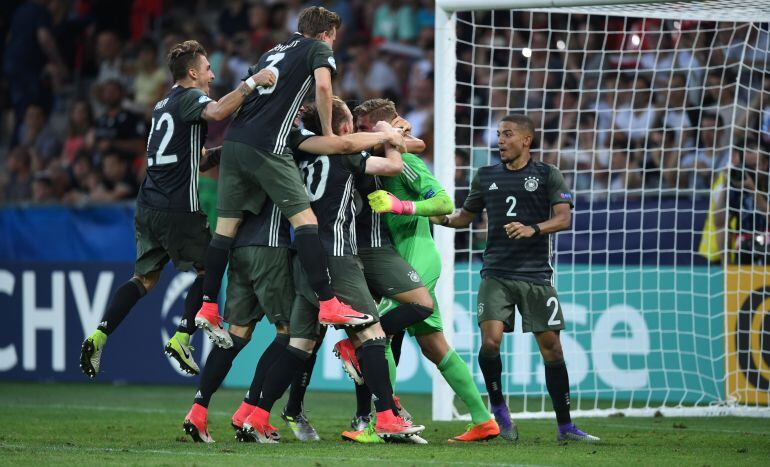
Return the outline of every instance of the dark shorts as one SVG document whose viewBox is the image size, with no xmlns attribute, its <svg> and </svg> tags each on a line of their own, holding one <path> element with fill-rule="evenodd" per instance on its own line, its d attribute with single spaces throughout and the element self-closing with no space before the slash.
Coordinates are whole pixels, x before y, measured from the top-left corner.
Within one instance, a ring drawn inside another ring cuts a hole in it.
<svg viewBox="0 0 770 467">
<path fill-rule="evenodd" d="M 289 155 L 271 153 L 239 142 L 225 141 L 223 145 L 219 173 L 217 200 L 217 209 L 220 217 L 231 218 L 241 218 L 243 211 L 249 211 L 258 215 L 266 199 L 271 199 L 279 208 L 284 216 L 288 218 L 310 208 L 307 192 L 293 158 Z"/>
<path fill-rule="evenodd" d="M 355 256 L 328 256 L 329 271 L 333 290 L 338 298 L 360 312 L 375 317 L 374 322 L 379 321 L 376 304 L 367 286 L 360 260 Z M 318 301 L 308 282 L 306 274 L 297 257 L 295 257 L 293 271 L 297 294 L 292 307 L 290 329 L 291 336 L 308 339 L 315 339 L 320 336 L 320 326 L 318 322 Z"/>
<path fill-rule="evenodd" d="M 254 321 L 259 321 L 266 315 L 271 324 L 289 325 L 292 302 L 295 294 L 292 275 L 291 250 L 287 248 L 280 248 L 261 246 L 248 246 L 232 249 L 229 260 L 228 279 L 224 312 L 224 321 L 234 325 L 245 326 Z"/>
<path fill-rule="evenodd" d="M 420 276 L 410 264 L 400 256 L 393 246 L 386 246 L 374 248 L 359 248 L 358 255 L 363 265 L 365 278 L 371 291 L 380 297 L 390 297 L 419 288 L 424 286 Z"/>
<path fill-rule="evenodd" d="M 187 271 L 193 268 L 202 269 L 205 255 L 211 236 L 206 215 L 201 212 L 176 212 L 157 210 L 137 204 L 134 216 L 135 236 L 137 255 L 135 266 L 135 274 L 143 276 L 156 271 L 161 271 L 170 259 L 178 270 Z"/>
<path fill-rule="evenodd" d="M 564 329 L 564 320 L 561 306 L 554 286 L 538 284 L 520 280 L 506 279 L 494 277 L 483 278 L 480 285 L 477 298 L 477 315 L 478 323 L 491 320 L 502 321 L 505 326 L 505 332 L 513 332 L 515 320 L 515 309 L 518 307 L 522 320 L 522 331 L 527 332 L 533 332 L 554 331 Z"/>
</svg>

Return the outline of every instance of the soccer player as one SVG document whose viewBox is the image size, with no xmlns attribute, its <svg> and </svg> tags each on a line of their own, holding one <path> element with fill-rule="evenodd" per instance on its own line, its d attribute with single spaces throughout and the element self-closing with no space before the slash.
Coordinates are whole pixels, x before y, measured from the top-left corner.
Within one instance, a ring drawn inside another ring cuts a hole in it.
<svg viewBox="0 0 770 467">
<path fill-rule="evenodd" d="M 219 387 L 229 371 L 236 356 L 248 343 L 257 322 L 266 314 L 270 322 L 276 325 L 277 336 L 260 357 L 251 386 L 243 402 L 233 416 L 231 421 L 239 439 L 246 441 L 253 440 L 252 436 L 242 436 L 243 423 L 257 405 L 269 369 L 289 343 L 289 326 L 291 306 L 295 296 L 291 262 L 289 224 L 276 205 L 268 200 L 259 215 L 246 214 L 231 251 L 224 320 L 230 324 L 228 331 L 234 346 L 228 348 L 214 347 L 207 360 L 193 406 L 185 418 L 184 429 L 196 442 L 212 442 L 207 426 L 207 408 L 213 394 Z M 328 154 L 358 152 L 378 144 L 389 142 L 397 146 L 403 145 L 403 138 L 397 133 L 348 134 L 341 137 L 316 136 L 312 134 L 302 135 L 299 129 L 293 128 L 289 140 L 298 142 L 292 148 L 315 154 Z M 282 413 L 282 418 L 289 426 L 297 438 L 303 441 L 319 440 L 318 435 L 303 413 L 302 403 L 321 342 L 315 345 L 302 370 L 295 374 L 289 401 Z M 337 99 L 335 105 L 345 105 Z M 271 433 L 275 433 L 275 428 L 270 425 Z M 335 112 L 344 116 L 344 112 Z"/>
<path fill-rule="evenodd" d="M 486 249 L 483 256 L 482 281 L 479 289 L 477 310 L 482 342 L 478 357 L 495 417 L 503 430 L 513 425 L 502 392 L 500 346 L 504 332 L 513 332 L 516 307 L 521 314 L 523 332 L 533 332 L 545 364 L 546 386 L 552 401 L 558 424 L 557 440 L 596 442 L 600 439 L 580 430 L 571 422 L 569 380 L 559 335 L 564 326 L 561 304 L 552 282 L 553 270 L 550 264 L 550 234 L 569 229 L 571 224 L 572 195 L 557 167 L 532 160 L 530 149 L 534 135 L 534 123 L 525 115 L 508 115 L 500 121 L 497 133 L 501 163 L 481 168 L 473 179 L 470 192 L 462 208 L 451 215 L 432 217 L 432 222 L 448 227 L 458 228 L 467 227 L 486 207 L 488 220 Z"/>
<path fill-rule="evenodd" d="M 332 54 L 332 45 L 341 22 L 338 15 L 321 7 L 310 7 L 301 10 L 298 21 L 299 31 L 263 55 L 251 70 L 269 69 L 277 76 L 275 85 L 246 100 L 228 130 L 223 147 L 217 198 L 218 218 L 216 231 L 207 251 L 205 265 L 207 272 L 203 287 L 203 304 L 196 318 L 196 325 L 203 328 L 217 345 L 230 346 L 229 342 L 219 339 L 216 332 L 222 329 L 217 303 L 217 297 L 230 249 L 244 211 L 259 213 L 266 198 L 272 200 L 294 228 L 294 242 L 299 259 L 307 273 L 311 285 L 320 302 L 319 318 L 323 324 L 356 325 L 369 323 L 373 319 L 340 302 L 334 295 L 328 276 L 328 267 L 319 235 L 317 219 L 310 207 L 307 193 L 288 149 L 287 141 L 294 118 L 304 97 L 315 81 L 315 97 L 324 136 L 333 136 L 331 125 L 332 74 L 336 72 L 336 64 Z"/>
<path fill-rule="evenodd" d="M 356 244 L 354 226 L 356 209 L 354 188 L 356 176 L 365 173 L 388 175 L 398 174 L 402 167 L 400 151 L 387 144 L 385 158 L 370 157 L 366 151 L 346 156 L 319 156 L 299 150 L 295 151 L 314 210 L 318 213 L 321 238 L 329 254 L 330 276 L 336 291 L 346 300 L 372 317 L 373 322 L 363 327 L 347 329 L 353 342 L 364 380 L 376 397 L 377 418 L 376 432 L 384 436 L 397 436 L 417 434 L 425 428 L 411 423 L 398 416 L 393 398 L 385 355 L 385 333 L 377 318 L 376 306 L 367 286 L 356 252 Z M 307 275 L 295 259 L 294 275 L 297 293 L 292 310 L 290 329 L 290 342 L 267 375 L 258 404 L 244 424 L 244 431 L 259 442 L 275 442 L 270 436 L 269 414 L 273 405 L 286 389 L 294 374 L 310 356 L 319 336 L 318 300 L 309 287 Z M 352 114 L 344 103 L 336 98 L 333 103 L 333 126 L 338 134 L 344 135 L 353 131 Z M 312 132 L 321 130 L 318 112 L 312 108 L 303 114 L 303 122 L 308 132 L 301 133 L 291 147 L 297 147 L 302 139 L 312 137 Z"/>
<path fill-rule="evenodd" d="M 257 86 L 269 87 L 275 83 L 275 77 L 269 70 L 256 73 L 219 101 L 208 98 L 209 86 L 214 77 L 204 49 L 197 41 L 189 40 L 173 46 L 168 53 L 167 61 L 175 83 L 169 92 L 154 108 L 147 149 L 148 163 L 147 174 L 138 194 L 135 215 L 135 235 L 137 247 L 137 258 L 133 277 L 119 287 L 113 296 L 98 327 L 83 343 L 80 358 L 81 370 L 93 379 L 99 371 L 101 356 L 108 337 L 120 324 L 137 302 L 157 284 L 163 268 L 170 259 L 178 270 L 186 271 L 195 268 L 199 274 L 189 289 L 185 302 L 185 312 L 176 332 L 165 346 L 165 351 L 179 362 L 181 369 L 192 374 L 198 374 L 199 369 L 193 358 L 189 345 L 190 335 L 195 331 L 194 316 L 200 306 L 204 256 L 210 237 L 206 216 L 201 212 L 198 200 L 198 171 L 207 129 L 207 121 L 220 121 L 230 116 Z"/>
<path fill-rule="evenodd" d="M 375 213 L 387 213 L 384 218 L 394 246 L 399 255 L 410 264 L 423 280 L 433 300 L 432 314 L 426 319 L 408 328 L 410 335 L 414 335 L 424 356 L 436 365 L 441 374 L 459 397 L 469 407 L 473 424 L 467 431 L 448 440 L 455 442 L 467 442 L 491 439 L 500 434 L 500 429 L 483 402 L 466 364 L 449 345 L 444 337 L 442 321 L 434 291 L 441 269 L 440 256 L 431 235 L 428 217 L 453 212 L 453 202 L 419 157 L 408 153 L 402 155 L 404 162 L 404 171 L 398 176 L 381 178 L 384 190 L 377 190 L 367 195 L 372 209 Z M 355 110 L 357 130 L 370 131 L 377 120 L 391 121 L 397 117 L 394 102 L 384 99 L 372 99 L 361 104 Z M 380 249 L 374 249 L 364 258 L 364 269 L 376 270 L 383 261 L 377 258 Z M 379 308 L 380 314 L 387 316 L 397 304 L 387 292 Z M 349 437 L 361 441 L 367 439 L 366 432 L 353 434 Z"/>
</svg>

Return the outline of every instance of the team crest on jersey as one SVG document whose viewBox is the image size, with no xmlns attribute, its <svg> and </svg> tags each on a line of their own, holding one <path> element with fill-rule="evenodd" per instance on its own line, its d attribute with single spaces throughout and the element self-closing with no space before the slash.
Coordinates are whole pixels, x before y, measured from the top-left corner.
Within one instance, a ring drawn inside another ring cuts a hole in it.
<svg viewBox="0 0 770 467">
<path fill-rule="evenodd" d="M 420 278 L 416 271 L 413 270 L 409 272 L 408 277 L 409 275 L 410 280 L 416 283 L 420 282 Z"/>
<path fill-rule="evenodd" d="M 524 187 L 526 191 L 532 192 L 536 191 L 539 185 L 538 179 L 535 177 L 526 177 L 524 183 Z"/>
</svg>

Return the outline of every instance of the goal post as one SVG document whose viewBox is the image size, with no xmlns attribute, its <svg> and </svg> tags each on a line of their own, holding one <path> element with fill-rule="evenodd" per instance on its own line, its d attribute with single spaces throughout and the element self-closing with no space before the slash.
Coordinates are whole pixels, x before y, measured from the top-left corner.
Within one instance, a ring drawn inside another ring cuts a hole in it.
<svg viewBox="0 0 770 467">
<path fill-rule="evenodd" d="M 770 10 L 764 0 L 695 1 L 567 0 L 436 0 L 434 157 L 436 177 L 460 204 L 478 167 L 499 162 L 495 132 L 499 118 L 510 112 L 532 116 L 536 129 L 533 157 L 558 166 L 576 195 L 572 231 L 553 235 L 555 280 L 567 323 L 561 339 L 570 376 L 572 407 L 574 416 L 641 415 L 729 415 L 770 416 L 770 265 L 767 201 L 770 152 L 770 30 Z M 436 292 L 448 340 L 468 364 L 481 391 L 486 393 L 476 357 L 480 342 L 475 309 L 486 226 L 483 217 L 463 231 L 436 227 L 433 233 L 444 263 Z M 502 347 L 504 392 L 515 418 L 552 417 L 552 410 L 534 337 L 517 330 L 505 336 Z M 468 419 L 465 409 L 436 371 L 433 377 L 433 420 Z"/>
</svg>

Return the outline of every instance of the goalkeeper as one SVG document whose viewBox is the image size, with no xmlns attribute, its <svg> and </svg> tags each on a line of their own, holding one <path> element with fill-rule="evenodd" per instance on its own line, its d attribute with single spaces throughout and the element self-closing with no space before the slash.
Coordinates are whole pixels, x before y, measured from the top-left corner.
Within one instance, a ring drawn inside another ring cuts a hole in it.
<svg viewBox="0 0 770 467">
<path fill-rule="evenodd" d="M 434 291 L 441 269 L 440 255 L 432 239 L 428 217 L 451 213 L 454 208 L 454 203 L 418 156 L 406 153 L 402 155 L 404 163 L 403 173 L 398 176 L 381 178 L 385 190 L 378 190 L 368 194 L 368 200 L 373 210 L 378 213 L 387 213 L 384 218 L 396 250 L 417 272 L 430 293 L 434 303 L 433 313 L 427 319 L 407 328 L 410 335 L 415 336 L 423 354 L 436 365 L 441 374 L 457 395 L 469 408 L 473 423 L 468 431 L 451 439 L 458 442 L 478 441 L 496 437 L 500 432 L 497 424 L 483 402 L 466 364 L 446 341 Z M 393 102 L 385 99 L 372 99 L 361 104 L 354 110 L 357 131 L 371 131 L 378 120 L 391 121 L 398 117 Z M 383 297 L 378 310 L 381 316 L 400 305 L 393 300 Z M 391 380 L 395 382 L 395 374 L 391 374 Z"/>
</svg>

